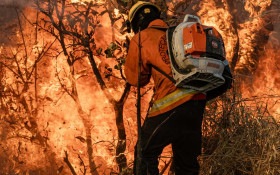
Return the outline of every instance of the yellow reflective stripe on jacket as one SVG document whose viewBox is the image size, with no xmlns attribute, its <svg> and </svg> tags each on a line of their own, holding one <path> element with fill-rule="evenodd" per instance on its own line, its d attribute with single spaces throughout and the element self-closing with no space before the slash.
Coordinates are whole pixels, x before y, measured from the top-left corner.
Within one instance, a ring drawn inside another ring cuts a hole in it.
<svg viewBox="0 0 280 175">
<path fill-rule="evenodd" d="M 177 89 L 177 90 L 169 94 L 163 98 L 155 101 L 152 106 L 149 112 L 150 117 L 151 116 L 154 116 L 155 114 L 162 113 L 167 111 L 166 108 L 170 108 L 171 105 L 173 108 L 191 99 L 194 95 L 198 93 L 197 91 L 190 89 Z M 181 101 L 181 103 L 176 105 L 174 105 L 179 102 Z"/>
</svg>

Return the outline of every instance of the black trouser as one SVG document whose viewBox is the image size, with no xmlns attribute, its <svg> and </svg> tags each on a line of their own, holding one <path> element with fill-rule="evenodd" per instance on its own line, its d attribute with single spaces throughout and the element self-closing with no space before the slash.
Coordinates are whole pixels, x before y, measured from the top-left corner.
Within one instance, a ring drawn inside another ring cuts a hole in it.
<svg viewBox="0 0 280 175">
<path fill-rule="evenodd" d="M 197 158 L 201 153 L 201 142 L 202 136 L 201 131 L 201 127 L 206 101 L 204 100 L 196 100 L 198 101 L 191 100 L 166 113 L 153 117 L 147 118 L 144 123 L 142 127 L 142 133 L 141 142 L 142 148 L 141 171 L 141 175 L 159 175 L 158 164 L 158 159 L 162 152 L 165 146 L 172 144 L 174 166 L 176 175 L 199 175 L 199 164 Z M 137 160 L 137 151 L 135 151 L 135 160 Z M 136 166 L 134 166 L 134 174 L 136 174 Z"/>
</svg>

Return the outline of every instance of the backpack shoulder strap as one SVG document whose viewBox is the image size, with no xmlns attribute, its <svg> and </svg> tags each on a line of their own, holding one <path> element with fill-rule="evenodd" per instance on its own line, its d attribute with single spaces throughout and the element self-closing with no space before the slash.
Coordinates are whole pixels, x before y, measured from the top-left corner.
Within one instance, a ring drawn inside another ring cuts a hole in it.
<svg viewBox="0 0 280 175">
<path fill-rule="evenodd" d="M 159 68 L 154 65 L 151 64 L 152 69 L 153 68 L 162 74 L 175 84 L 176 82 L 174 78 L 170 76 L 165 72 Z M 151 26 L 148 28 L 152 28 L 164 31 L 166 31 L 170 28 L 169 27 L 155 26 Z"/>
<path fill-rule="evenodd" d="M 170 76 L 165 72 L 159 68 L 151 64 L 152 69 L 153 68 L 165 76 L 171 81 L 174 83 L 176 83 L 175 79 L 174 78 Z"/>
</svg>

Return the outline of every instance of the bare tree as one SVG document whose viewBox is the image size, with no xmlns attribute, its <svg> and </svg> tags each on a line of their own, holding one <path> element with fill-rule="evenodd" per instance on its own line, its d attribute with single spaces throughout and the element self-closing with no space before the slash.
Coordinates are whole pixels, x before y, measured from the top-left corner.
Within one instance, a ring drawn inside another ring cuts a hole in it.
<svg viewBox="0 0 280 175">
<path fill-rule="evenodd" d="M 31 142 L 40 150 L 45 153 L 50 165 L 45 164 L 49 169 L 48 173 L 55 173 L 57 169 L 55 154 L 50 147 L 47 141 L 48 137 L 42 134 L 43 130 L 38 124 L 38 112 L 43 105 L 49 101 L 43 96 L 38 96 L 38 77 L 39 73 L 37 70 L 38 65 L 47 57 L 47 53 L 52 46 L 53 43 L 50 42 L 42 44 L 37 42 L 37 30 L 34 26 L 37 22 L 36 18 L 32 22 L 28 20 L 22 10 L 16 7 L 11 6 L 9 9 L 14 12 L 15 16 L 17 17 L 13 26 L 9 32 L 14 31 L 19 31 L 19 35 L 8 35 L 2 34 L 3 38 L 6 37 L 6 43 L 4 43 L 0 53 L 1 61 L 0 59 L 1 79 L 0 84 L 1 88 L 0 93 L 1 129 L 1 143 L 6 143 L 1 146 L 3 151 L 0 156 L 8 158 L 7 162 L 2 161 L 0 171 L 3 173 L 14 174 L 18 171 L 23 172 L 29 172 L 28 167 L 21 168 L 21 164 L 29 160 L 24 158 L 33 152 L 22 151 L 26 149 L 26 144 Z M 13 149 L 13 139 L 15 139 L 18 143 L 18 149 Z M 15 154 L 14 158 L 10 157 Z M 15 166 L 11 166 L 9 165 L 15 164 Z M 1 155 L 6 153 L 6 156 Z"/>
<path fill-rule="evenodd" d="M 111 8 L 105 4 L 94 4 L 93 2 L 87 3 L 78 3 L 74 4 L 64 0 L 60 1 L 48 1 L 44 2 L 40 1 L 36 1 L 36 6 L 45 16 L 43 20 L 44 24 L 40 26 L 42 29 L 51 34 L 59 41 L 62 51 L 62 52 L 58 54 L 63 54 L 67 59 L 68 66 L 70 67 L 71 83 L 71 88 L 63 86 L 65 91 L 70 95 L 75 102 L 80 116 L 86 129 L 86 139 L 88 150 L 89 162 L 92 175 L 93 174 L 98 174 L 96 170 L 98 168 L 96 164 L 93 160 L 92 139 L 91 130 L 93 123 L 90 122 L 90 113 L 85 112 L 80 102 L 79 96 L 77 91 L 75 79 L 74 77 L 75 73 L 74 65 L 76 61 L 82 58 L 87 58 L 90 62 L 92 70 L 102 91 L 112 106 L 115 112 L 118 135 L 116 150 L 116 160 L 120 172 L 126 172 L 128 167 L 126 157 L 124 153 L 126 149 L 126 136 L 123 118 L 123 107 L 130 90 L 130 85 L 126 83 L 123 83 L 123 92 L 119 99 L 115 99 L 113 95 L 106 84 L 105 78 L 111 77 L 119 80 L 123 79 L 121 67 L 123 60 L 124 48 L 115 44 L 115 41 L 112 41 L 112 44 L 117 47 L 110 47 L 106 50 L 110 52 L 117 62 L 116 68 L 120 71 L 120 77 L 112 76 L 111 72 L 113 68 L 106 67 L 107 72 L 104 77 L 97 64 L 94 55 L 101 55 L 102 51 L 96 45 L 94 37 L 96 29 L 100 24 L 99 18 L 106 13 L 112 14 L 112 8 Z M 122 54 L 121 56 L 114 56 L 114 52 L 117 48 Z M 114 20 L 119 20 L 111 16 L 112 24 L 113 26 Z M 105 10 L 100 11 L 104 6 Z"/>
</svg>

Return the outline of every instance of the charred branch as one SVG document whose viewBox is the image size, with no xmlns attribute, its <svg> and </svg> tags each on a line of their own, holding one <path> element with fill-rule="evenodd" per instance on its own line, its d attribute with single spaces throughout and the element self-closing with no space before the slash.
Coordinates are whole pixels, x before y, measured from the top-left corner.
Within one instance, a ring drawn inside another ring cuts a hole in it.
<svg viewBox="0 0 280 175">
<path fill-rule="evenodd" d="M 89 26 L 92 26 L 93 22 L 89 20 L 92 19 L 89 15 L 91 14 L 92 7 L 93 3 L 91 2 L 88 6 L 85 12 L 77 11 L 78 15 L 77 17 L 73 16 L 74 19 L 80 21 L 80 26 L 83 31 L 81 34 L 74 28 L 65 26 L 66 25 L 63 21 L 67 14 L 64 14 L 65 10 L 65 3 L 64 1 L 61 5 L 61 10 L 58 9 L 60 3 L 56 2 L 48 2 L 51 3 L 57 3 L 52 5 L 50 3 L 48 7 L 48 10 L 44 10 L 37 2 L 37 5 L 41 12 L 47 16 L 50 20 L 51 25 L 58 31 L 59 35 L 57 35 L 53 30 L 49 31 L 53 36 L 54 34 L 56 38 L 58 38 L 61 44 L 62 50 L 63 48 L 64 55 L 67 55 L 68 53 L 65 41 L 65 36 L 71 36 L 75 38 L 79 42 L 75 44 L 84 47 L 85 54 L 87 54 L 94 74 L 95 74 L 97 81 L 102 89 L 105 89 L 106 87 L 105 83 L 99 71 L 98 70 L 97 65 L 94 59 L 94 55 L 92 50 L 91 47 L 91 43 L 95 44 L 94 43 L 94 41 L 92 37 L 94 33 L 93 32 L 88 30 Z M 55 6 L 58 22 L 55 21 L 54 16 L 53 6 Z M 74 64 L 74 60 L 68 60 L 70 64 Z M 71 21 L 67 21 L 70 23 L 71 25 Z M 73 20 L 69 18 L 68 20 Z M 84 23 L 83 21 L 84 18 Z M 71 30 L 68 29 L 73 29 Z"/>
<path fill-rule="evenodd" d="M 123 106 L 128 96 L 130 89 L 131 85 L 127 83 L 126 83 L 124 92 L 123 92 L 122 96 L 119 101 L 114 104 L 115 113 L 116 119 L 116 123 L 118 134 L 118 140 L 116 150 L 116 159 L 120 172 L 127 170 L 127 161 L 126 157 L 124 153 L 126 149 L 126 135 L 125 128 L 123 120 Z"/>
<path fill-rule="evenodd" d="M 238 61 L 239 55 L 239 50 L 240 44 L 237 28 L 238 30 L 238 25 L 236 15 L 237 15 L 236 12 L 235 8 L 236 8 L 233 1 L 229 0 L 225 1 L 227 2 L 228 6 L 230 12 L 232 12 L 232 17 L 233 19 L 231 23 L 232 27 L 233 27 L 234 35 L 237 36 L 237 40 L 234 46 L 233 47 L 233 55 L 231 59 L 231 67 L 233 71 L 234 69 L 235 68 Z"/>
<path fill-rule="evenodd" d="M 65 156 L 63 160 L 64 160 L 65 164 L 66 163 L 70 170 L 72 174 L 73 175 L 77 175 L 77 172 L 76 174 L 75 170 L 72 165 L 68 158 L 68 154 L 67 151 L 63 151 L 65 152 Z"/>
<path fill-rule="evenodd" d="M 78 157 L 80 161 L 80 165 L 83 166 L 83 170 L 80 171 L 83 172 L 83 175 L 87 175 L 86 174 L 87 169 L 85 164 L 83 160 L 80 155 Z"/>
</svg>

